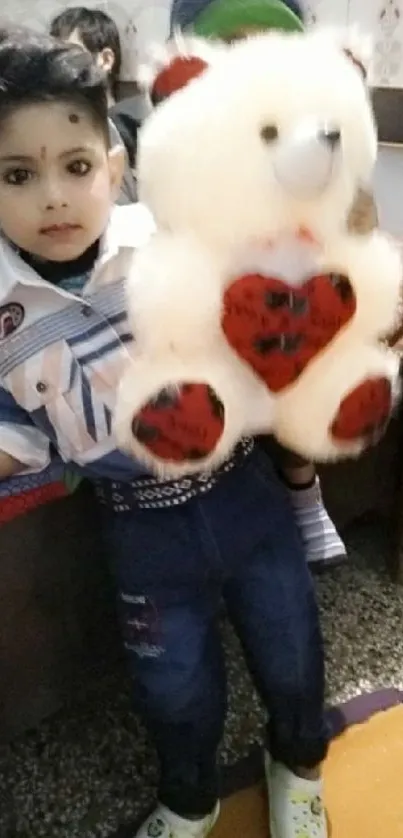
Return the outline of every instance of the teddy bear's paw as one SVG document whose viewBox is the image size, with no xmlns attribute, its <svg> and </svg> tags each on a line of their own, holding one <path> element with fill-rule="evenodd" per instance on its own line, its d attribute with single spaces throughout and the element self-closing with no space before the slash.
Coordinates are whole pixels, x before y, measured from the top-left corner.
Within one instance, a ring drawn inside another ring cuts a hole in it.
<svg viewBox="0 0 403 838">
<path fill-rule="evenodd" d="M 323 262 L 331 267 L 332 271 L 348 275 L 356 300 L 356 311 L 353 327 L 356 336 L 360 335 L 363 340 L 375 339 L 393 330 L 399 315 L 400 302 L 403 288 L 403 270 L 401 252 L 394 242 L 386 235 L 377 229 L 365 237 L 357 235 L 343 235 L 323 246 Z"/>
<path fill-rule="evenodd" d="M 227 288 L 224 297 L 224 312 L 222 320 L 222 328 L 231 347 L 255 372 L 266 384 L 272 392 L 279 393 L 298 379 L 312 359 L 326 348 L 340 331 L 349 323 L 355 312 L 356 300 L 348 279 L 334 274 L 310 276 L 298 287 L 290 285 L 277 278 L 250 273 L 238 279 Z"/>
<path fill-rule="evenodd" d="M 305 457 L 318 461 L 330 461 L 358 455 L 381 436 L 393 411 L 399 395 L 399 361 L 393 352 L 379 345 L 353 344 L 346 334 L 313 362 L 295 384 L 278 396 L 275 410 L 274 433 L 282 444 Z"/>
<path fill-rule="evenodd" d="M 180 464 L 186 461 L 196 465 L 211 455 L 217 446 L 224 432 L 225 416 L 224 406 L 217 395 L 211 387 L 202 383 L 188 383 L 163 389 L 138 412 L 132 421 L 132 432 L 134 440 L 146 449 L 151 456 L 163 461 Z"/>
<path fill-rule="evenodd" d="M 163 478 L 174 478 L 194 473 L 209 472 L 224 462 L 243 436 L 270 430 L 273 414 L 273 398 L 248 367 L 238 360 L 222 336 L 210 353 L 195 355 L 185 360 L 174 353 L 167 353 L 158 363 L 134 349 L 120 382 L 113 420 L 113 431 L 117 446 Z"/>
<path fill-rule="evenodd" d="M 392 382 L 386 377 L 374 377 L 365 380 L 346 395 L 341 404 L 336 416 L 331 425 L 331 434 L 337 442 L 347 443 L 361 440 L 365 447 L 375 444 L 382 436 L 386 428 L 392 413 L 395 400 L 393 392 Z"/>
</svg>

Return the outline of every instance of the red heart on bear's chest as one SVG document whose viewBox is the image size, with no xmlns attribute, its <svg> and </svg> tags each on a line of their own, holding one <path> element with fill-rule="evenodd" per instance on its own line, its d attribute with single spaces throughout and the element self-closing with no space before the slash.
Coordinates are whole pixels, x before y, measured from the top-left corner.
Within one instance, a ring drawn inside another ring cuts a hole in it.
<svg viewBox="0 0 403 838">
<path fill-rule="evenodd" d="M 294 382 L 313 358 L 328 345 L 341 329 L 348 323 L 355 313 L 356 301 L 349 279 L 332 274 L 310 276 L 301 286 L 294 287 L 279 279 L 257 274 L 247 274 L 234 281 L 227 289 L 224 296 L 224 312 L 222 320 L 222 328 L 230 345 L 244 361 L 248 363 L 273 392 L 278 392 Z"/>
</svg>

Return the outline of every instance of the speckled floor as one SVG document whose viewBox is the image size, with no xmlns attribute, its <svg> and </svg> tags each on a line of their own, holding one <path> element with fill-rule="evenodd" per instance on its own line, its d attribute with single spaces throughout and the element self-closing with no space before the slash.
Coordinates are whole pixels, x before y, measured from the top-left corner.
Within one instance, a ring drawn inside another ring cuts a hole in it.
<svg viewBox="0 0 403 838">
<path fill-rule="evenodd" d="M 120 675 L 101 685 L 97 701 L 62 714 L 43 725 L 41 729 L 16 741 L 0 755 L 0 838 L 105 838 L 135 818 L 151 803 L 156 780 L 155 759 L 140 725 L 130 710 L 129 686 L 124 676 Z M 328 655 L 328 695 L 331 702 L 344 700 L 364 690 L 376 689 L 383 685 L 403 687 L 403 590 L 390 583 L 384 567 L 388 535 L 377 526 L 361 525 L 350 532 L 348 540 L 351 557 L 350 563 L 319 578 L 317 583 Z M 262 713 L 243 665 L 237 642 L 229 628 L 225 626 L 224 633 L 228 659 L 230 706 L 221 756 L 224 763 L 232 762 L 247 753 L 251 744 L 258 740 L 262 725 Z"/>
</svg>

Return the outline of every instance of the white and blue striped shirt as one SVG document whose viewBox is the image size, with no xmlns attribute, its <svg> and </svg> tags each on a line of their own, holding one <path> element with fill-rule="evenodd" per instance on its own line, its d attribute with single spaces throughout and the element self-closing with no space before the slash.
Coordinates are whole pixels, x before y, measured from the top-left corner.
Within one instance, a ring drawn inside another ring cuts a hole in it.
<svg viewBox="0 0 403 838">
<path fill-rule="evenodd" d="M 0 239 L 0 449 L 26 464 L 29 469 L 41 470 L 49 463 L 51 447 L 55 448 L 66 463 L 73 463 L 91 477 L 106 477 L 116 480 L 130 480 L 144 473 L 144 469 L 117 450 L 111 427 L 118 384 L 132 341 L 125 310 L 125 281 L 134 250 L 148 240 L 154 229 L 153 221 L 146 209 L 138 204 L 114 208 L 108 228 L 101 244 L 100 255 L 89 278 L 79 296 L 43 280 L 4 240 Z"/>
</svg>

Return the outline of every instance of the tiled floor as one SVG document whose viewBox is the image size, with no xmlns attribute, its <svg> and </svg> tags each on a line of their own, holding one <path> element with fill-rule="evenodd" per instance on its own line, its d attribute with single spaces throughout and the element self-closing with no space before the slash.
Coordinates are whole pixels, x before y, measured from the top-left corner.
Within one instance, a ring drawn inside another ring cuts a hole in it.
<svg viewBox="0 0 403 838">
<path fill-rule="evenodd" d="M 156 780 L 156 764 L 142 729 L 130 710 L 129 688 L 123 673 L 100 685 L 98 698 L 91 705 L 77 707 L 48 722 L 40 730 L 13 743 L 0 757 L 0 838 L 100 838 L 114 834 L 115 830 L 135 818 L 151 802 Z M 349 540 L 352 561 L 346 566 L 330 572 L 317 581 L 328 655 L 328 691 L 330 701 L 340 701 L 361 691 L 388 685 L 403 687 L 403 591 L 391 584 L 383 568 L 387 548 L 386 534 L 375 527 L 363 525 L 351 532 Z M 244 668 L 238 644 L 226 625 L 224 631 L 229 673 L 230 707 L 222 753 L 223 762 L 230 762 L 247 753 L 251 744 L 258 740 L 262 725 L 262 713 Z"/>
</svg>

